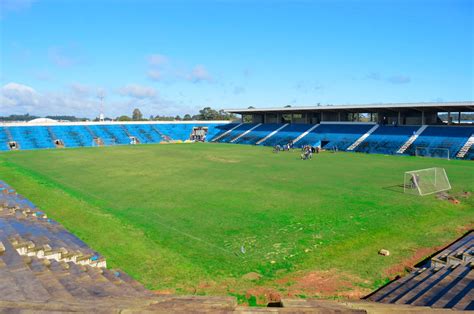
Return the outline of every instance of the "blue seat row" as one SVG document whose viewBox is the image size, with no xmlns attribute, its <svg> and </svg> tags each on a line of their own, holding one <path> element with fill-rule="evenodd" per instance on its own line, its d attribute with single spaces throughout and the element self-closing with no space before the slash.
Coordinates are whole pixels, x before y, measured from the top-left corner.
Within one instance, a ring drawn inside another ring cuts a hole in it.
<svg viewBox="0 0 474 314">
<path fill-rule="evenodd" d="M 234 139 L 245 132 L 256 126 L 256 124 L 249 123 L 246 123 L 242 124 L 221 138 L 220 137 L 219 142 L 224 143 L 229 143 Z"/>
<path fill-rule="evenodd" d="M 275 124 L 229 123 L 198 122 L 200 123 L 159 123 L 121 124 L 117 123 L 38 126 L 0 126 L 0 151 L 9 150 L 8 141 L 16 141 L 20 149 L 55 148 L 55 140 L 61 140 L 65 147 L 75 147 L 94 146 L 98 137 L 106 145 L 131 144 L 131 137 L 135 137 L 141 143 L 157 143 L 170 140 L 188 140 L 195 127 L 204 127 L 208 129 L 206 140 L 227 143 L 273 146 L 286 144 L 299 138 L 295 145 L 297 147 L 320 144 L 326 149 L 332 149 L 345 150 L 373 127 L 373 124 L 353 123 L 323 123 L 317 126 L 309 124 Z M 474 127 L 468 126 L 429 126 L 420 135 L 406 150 L 405 154 L 414 155 L 417 147 L 424 147 L 429 149 L 440 148 L 449 149 L 450 157 L 454 158 L 459 151 L 474 132 Z M 355 148 L 354 152 L 393 154 L 421 127 L 418 126 L 380 126 Z M 474 153 L 472 147 L 466 155 L 465 159 L 474 159 Z M 266 138 L 270 134 L 279 129 L 279 131 Z M 306 136 L 300 136 L 307 132 Z"/>
<path fill-rule="evenodd" d="M 389 154 L 395 154 L 400 147 L 419 129 L 419 126 L 379 126 L 372 134 L 355 149 L 356 152 L 370 153 Z"/>
<path fill-rule="evenodd" d="M 274 131 L 283 126 L 281 125 L 283 124 L 262 124 L 250 132 L 241 137 L 237 140 L 236 139 L 235 143 L 242 144 L 255 144 L 260 140 L 264 138 Z"/>
<path fill-rule="evenodd" d="M 141 143 L 158 143 L 169 140 L 179 140 L 184 141 L 189 139 L 194 127 L 208 127 L 207 139 L 211 139 L 218 133 L 231 127 L 234 124 L 222 123 L 204 123 L 193 123 L 185 124 L 177 123 L 149 124 L 113 124 L 63 125 L 39 126 L 4 126 L 0 127 L 0 150 L 5 151 L 10 150 L 8 142 L 15 141 L 21 150 L 52 148 L 56 148 L 55 140 L 61 140 L 65 147 L 81 147 L 94 146 L 97 144 L 96 139 L 100 138 L 104 145 L 108 145 L 131 144 L 132 140 L 131 137 L 135 137 Z"/>
<path fill-rule="evenodd" d="M 450 158 L 455 158 L 456 155 L 466 142 L 469 137 L 474 133 L 474 127 L 458 127 L 436 126 L 429 126 L 415 141 L 407 150 L 405 153 L 410 155 L 414 155 L 417 147 L 422 147 L 430 149 L 439 148 L 449 149 Z"/>
<path fill-rule="evenodd" d="M 308 124 L 289 124 L 258 145 L 268 146 L 283 145 L 293 141 L 305 132 L 309 132 L 295 143 L 295 147 L 301 147 L 305 145 L 316 145 L 320 143 L 324 149 L 331 149 L 346 150 L 363 135 L 373 128 L 374 124 L 353 123 L 324 123 L 316 126 Z M 413 156 L 417 147 L 436 148 L 447 148 L 450 152 L 450 157 L 454 158 L 470 136 L 474 133 L 474 127 L 466 126 L 462 127 L 456 126 L 429 126 L 421 134 L 414 143 L 412 143 L 404 153 Z M 354 152 L 389 154 L 395 154 L 421 126 L 380 126 L 355 148 Z M 283 126 L 283 124 L 263 124 L 237 139 L 232 143 L 243 144 L 256 144 L 275 130 Z M 255 126 L 255 124 L 244 124 L 239 126 L 226 135 L 219 138 L 217 142 L 228 143 L 241 134 Z M 473 153 L 469 150 L 464 159 L 472 159 Z M 225 132 L 221 131 L 218 136 Z"/>
</svg>

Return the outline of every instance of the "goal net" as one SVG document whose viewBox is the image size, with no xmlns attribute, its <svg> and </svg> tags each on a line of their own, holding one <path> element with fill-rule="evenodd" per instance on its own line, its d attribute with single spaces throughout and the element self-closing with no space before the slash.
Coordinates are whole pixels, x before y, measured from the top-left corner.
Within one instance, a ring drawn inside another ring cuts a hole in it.
<svg viewBox="0 0 474 314">
<path fill-rule="evenodd" d="M 451 186 L 449 180 L 447 176 L 444 168 L 430 168 L 418 170 L 405 172 L 404 179 L 404 192 L 406 193 L 423 196 L 443 191 L 450 190 Z"/>
<path fill-rule="evenodd" d="M 111 146 L 116 145 L 116 142 L 114 138 L 94 138 L 92 142 L 92 146 Z"/>
<path fill-rule="evenodd" d="M 430 157 L 435 158 L 450 159 L 450 153 L 449 149 L 445 148 L 436 148 L 420 147 L 416 147 L 415 152 L 415 156 L 422 157 Z"/>
</svg>

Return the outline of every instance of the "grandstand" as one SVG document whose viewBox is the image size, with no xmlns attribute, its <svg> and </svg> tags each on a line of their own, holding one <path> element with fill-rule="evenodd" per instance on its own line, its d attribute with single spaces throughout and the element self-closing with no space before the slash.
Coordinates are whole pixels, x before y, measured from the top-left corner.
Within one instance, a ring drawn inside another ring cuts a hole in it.
<svg viewBox="0 0 474 314">
<path fill-rule="evenodd" d="M 472 163 L 465 160 L 474 160 L 474 124 L 461 123 L 460 112 L 474 112 L 474 102 L 303 107 L 227 110 L 243 116 L 241 121 L 196 121 L 62 122 L 41 120 L 30 123 L 5 123 L 0 126 L 0 168 L 2 174 L 0 190 L 0 311 L 19 312 L 92 312 L 250 312 L 243 304 L 279 307 L 281 312 L 322 313 L 410 312 L 474 310 L 474 234 L 472 230 L 440 251 L 433 248 L 459 236 L 461 228 L 472 229 Z M 403 193 L 405 172 L 424 168 L 444 167 L 453 186 L 450 192 L 419 198 Z M 289 291 L 300 284 L 293 276 L 298 271 L 316 270 L 336 278 L 341 272 L 341 285 L 325 294 L 313 287 L 325 280 L 310 283 L 291 295 Z M 342 154 L 321 153 L 310 162 L 299 162 L 298 152 L 264 155 L 272 146 L 289 144 L 299 148 L 306 145 L 319 146 L 324 150 L 346 152 Z M 442 156 L 432 152 L 447 152 L 442 157 L 449 160 L 396 157 L 419 155 L 421 149 L 425 156 Z M 430 248 L 417 258 L 418 264 L 402 262 L 420 248 Z M 389 248 L 394 255 L 383 257 L 376 254 L 379 248 Z M 190 143 L 196 141 L 210 142 L 202 145 L 146 145 L 157 144 Z M 384 271 L 403 264 L 408 270 L 393 272 Z M 447 123 L 437 117 L 441 112 L 449 112 Z M 94 146 L 115 146 L 102 149 L 80 149 Z M 38 202 L 44 211 L 28 199 Z M 261 308 L 257 312 L 273 311 Z"/>
<path fill-rule="evenodd" d="M 331 106 L 258 109 L 245 109 L 227 110 L 252 119 L 250 123 L 231 123 L 227 121 L 143 122 L 110 122 L 48 123 L 41 124 L 21 123 L 5 124 L 0 127 L 0 150 L 9 150 L 48 149 L 53 148 L 162 143 L 175 141 L 182 142 L 192 139 L 196 128 L 203 128 L 206 134 L 204 140 L 212 142 L 269 146 L 282 145 L 293 142 L 297 148 L 306 145 L 320 145 L 323 149 L 364 153 L 374 153 L 396 155 L 416 155 L 417 148 L 422 148 L 426 151 L 446 150 L 445 157 L 472 160 L 474 156 L 474 124 L 461 124 L 461 112 L 474 112 L 474 102 L 449 103 L 394 104 L 384 105 Z M 450 118 L 447 124 L 438 118 L 438 113 L 447 111 Z M 452 119 L 451 112 L 456 112 L 459 118 L 457 123 Z M 364 115 L 367 121 L 360 121 Z"/>
</svg>

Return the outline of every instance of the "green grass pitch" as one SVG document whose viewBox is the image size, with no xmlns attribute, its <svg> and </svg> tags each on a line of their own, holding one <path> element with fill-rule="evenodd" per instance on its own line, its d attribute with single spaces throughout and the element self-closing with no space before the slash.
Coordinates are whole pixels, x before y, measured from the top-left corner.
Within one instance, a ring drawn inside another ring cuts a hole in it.
<svg viewBox="0 0 474 314">
<path fill-rule="evenodd" d="M 390 270 L 408 259 L 420 249 L 438 246 L 460 235 L 463 227 L 472 227 L 474 220 L 474 198 L 460 198 L 461 204 L 438 200 L 434 195 L 422 197 L 403 194 L 402 184 L 405 171 L 437 166 L 445 168 L 453 187 L 451 194 L 456 195 L 465 191 L 474 192 L 474 163 L 467 161 L 430 159 L 349 153 L 322 153 L 307 161 L 299 161 L 299 152 L 272 153 L 271 148 L 224 144 L 177 144 L 173 145 L 147 145 L 9 152 L 0 155 L 0 177 L 107 258 L 109 265 L 123 269 L 152 289 L 170 289 L 176 293 L 242 293 L 255 287 L 273 287 L 282 290 L 277 281 L 286 276 L 313 271 L 329 271 L 352 278 L 354 286 L 372 289 L 386 281 Z M 260 280 L 248 280 L 242 277 L 251 272 L 262 274 Z M 380 248 L 388 249 L 392 254 L 386 258 L 376 254 Z"/>
</svg>

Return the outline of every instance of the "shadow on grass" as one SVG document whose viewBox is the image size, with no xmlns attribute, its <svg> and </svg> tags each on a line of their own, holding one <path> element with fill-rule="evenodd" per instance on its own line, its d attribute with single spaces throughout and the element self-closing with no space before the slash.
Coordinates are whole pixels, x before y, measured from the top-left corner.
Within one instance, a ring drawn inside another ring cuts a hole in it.
<svg viewBox="0 0 474 314">
<path fill-rule="evenodd" d="M 404 186 L 403 184 L 400 184 L 391 186 L 383 187 L 384 190 L 386 190 L 403 194 L 404 192 Z"/>
</svg>

